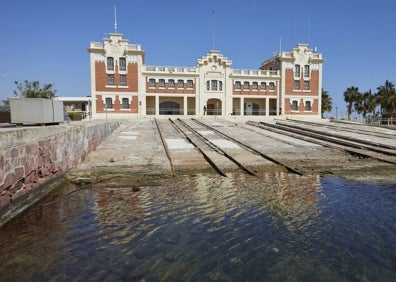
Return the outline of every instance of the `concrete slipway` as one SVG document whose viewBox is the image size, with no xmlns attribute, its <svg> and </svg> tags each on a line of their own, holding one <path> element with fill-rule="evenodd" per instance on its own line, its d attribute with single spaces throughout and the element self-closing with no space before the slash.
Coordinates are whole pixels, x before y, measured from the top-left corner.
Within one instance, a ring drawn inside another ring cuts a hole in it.
<svg viewBox="0 0 396 282">
<path fill-rule="evenodd" d="M 92 152 L 88 155 L 84 162 L 72 171 L 70 175 L 76 178 L 89 175 L 103 176 L 108 174 L 170 176 L 176 174 L 196 173 L 214 171 L 209 163 L 200 150 L 195 147 L 186 137 L 192 132 L 186 128 L 182 134 L 169 120 L 165 119 L 140 119 L 124 121 Z M 359 180 L 372 181 L 388 181 L 396 183 L 396 165 L 383 162 L 376 160 L 354 156 L 340 150 L 319 145 L 274 132 L 247 125 L 245 121 L 204 118 L 202 122 L 230 136 L 264 154 L 276 159 L 305 174 L 330 174 Z M 198 128 L 197 131 L 225 151 L 233 154 L 241 162 L 257 174 L 285 169 L 264 158 L 254 154 L 248 153 L 239 146 L 208 129 Z M 396 131 L 383 128 L 366 127 L 364 131 L 372 131 L 375 141 L 396 145 Z M 225 172 L 230 172 L 239 169 L 235 164 L 214 150 L 203 148 L 207 155 Z M 357 133 L 341 126 L 337 131 L 348 136 L 357 137 Z M 375 132 L 385 132 L 390 136 L 381 141 L 375 136 Z M 321 128 L 317 125 L 317 130 L 330 130 Z M 191 119 L 186 119 L 186 123 L 191 123 Z M 308 128 L 316 125 L 307 125 Z"/>
</svg>

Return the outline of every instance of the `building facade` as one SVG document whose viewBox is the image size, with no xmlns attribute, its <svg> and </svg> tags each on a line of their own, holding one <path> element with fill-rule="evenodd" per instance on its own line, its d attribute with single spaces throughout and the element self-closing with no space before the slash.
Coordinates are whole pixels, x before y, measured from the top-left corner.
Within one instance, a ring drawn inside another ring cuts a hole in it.
<svg viewBox="0 0 396 282">
<path fill-rule="evenodd" d="M 198 60 L 194 67 L 148 66 L 144 64 L 145 53 L 138 44 L 131 44 L 118 33 L 112 33 L 101 42 L 91 42 L 88 52 L 90 56 L 92 110 L 94 118 L 102 116 L 125 117 L 136 115 L 140 117 L 166 115 L 197 116 L 203 115 L 234 116 L 300 116 L 321 117 L 322 55 L 309 48 L 307 44 L 299 44 L 289 52 L 282 52 L 263 62 L 259 69 L 231 69 L 232 61 L 225 57 L 218 50 L 212 50 Z"/>
</svg>

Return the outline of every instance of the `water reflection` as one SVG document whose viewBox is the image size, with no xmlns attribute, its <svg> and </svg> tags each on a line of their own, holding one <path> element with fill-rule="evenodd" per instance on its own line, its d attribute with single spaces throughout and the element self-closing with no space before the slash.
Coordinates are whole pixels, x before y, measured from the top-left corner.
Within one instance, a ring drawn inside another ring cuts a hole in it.
<svg viewBox="0 0 396 282">
<path fill-rule="evenodd" d="M 391 281 L 396 279 L 394 268 L 396 254 L 392 247 L 395 243 L 395 187 L 391 185 L 373 186 L 331 178 L 321 179 L 317 176 L 300 176 L 278 172 L 254 177 L 243 174 L 230 174 L 227 178 L 209 174 L 200 174 L 163 180 L 155 185 L 140 187 L 140 192 L 133 192 L 132 186 L 119 188 L 98 186 L 72 192 L 79 188 L 70 185 L 61 189 L 54 195 L 5 226 L 0 233 L 0 281 L 50 280 L 55 281 L 132 281 L 217 280 L 240 281 L 264 280 L 269 281 L 300 280 L 372 280 Z"/>
</svg>

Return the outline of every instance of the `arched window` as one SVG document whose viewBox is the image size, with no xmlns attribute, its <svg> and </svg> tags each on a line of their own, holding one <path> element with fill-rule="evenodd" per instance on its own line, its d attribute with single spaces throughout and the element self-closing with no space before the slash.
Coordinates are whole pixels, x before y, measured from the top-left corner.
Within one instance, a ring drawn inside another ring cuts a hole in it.
<svg viewBox="0 0 396 282">
<path fill-rule="evenodd" d="M 122 109 L 129 109 L 129 99 L 127 98 L 122 98 Z"/>
<path fill-rule="evenodd" d="M 309 81 L 304 81 L 304 90 L 310 90 L 310 88 Z"/>
<path fill-rule="evenodd" d="M 174 80 L 173 79 L 169 79 L 168 83 L 168 87 L 170 88 L 174 88 Z"/>
<path fill-rule="evenodd" d="M 114 75 L 112 74 L 108 74 L 107 77 L 107 85 L 114 85 Z"/>
<path fill-rule="evenodd" d="M 294 80 L 294 90 L 300 90 L 300 81 L 298 80 Z"/>
<path fill-rule="evenodd" d="M 293 100 L 291 106 L 291 110 L 294 111 L 298 111 L 298 101 L 297 100 Z"/>
<path fill-rule="evenodd" d="M 305 65 L 304 68 L 304 77 L 309 77 L 310 75 L 310 66 L 309 65 Z"/>
<path fill-rule="evenodd" d="M 120 71 L 125 71 L 126 69 L 126 59 L 124 57 L 120 57 L 119 60 L 119 67 Z"/>
<path fill-rule="evenodd" d="M 304 110 L 307 111 L 311 111 L 311 101 L 305 101 L 305 106 Z"/>
<path fill-rule="evenodd" d="M 155 87 L 155 79 L 149 79 L 149 87 Z"/>
<path fill-rule="evenodd" d="M 236 81 L 235 84 L 235 89 L 241 89 L 241 82 L 240 81 Z"/>
<path fill-rule="evenodd" d="M 294 74 L 295 77 L 300 77 L 300 65 L 295 65 L 295 69 Z"/>
<path fill-rule="evenodd" d="M 105 99 L 105 108 L 108 109 L 112 109 L 113 107 L 113 105 L 112 98 L 109 97 Z"/>
<path fill-rule="evenodd" d="M 217 80 L 212 80 L 211 83 L 211 90 L 213 91 L 217 91 L 218 89 L 218 85 Z"/>
<path fill-rule="evenodd" d="M 107 57 L 107 70 L 114 70 L 114 58 L 112 57 Z"/>
<path fill-rule="evenodd" d="M 120 75 L 119 78 L 119 82 L 120 86 L 125 86 L 127 85 L 126 80 L 126 75 Z"/>
</svg>

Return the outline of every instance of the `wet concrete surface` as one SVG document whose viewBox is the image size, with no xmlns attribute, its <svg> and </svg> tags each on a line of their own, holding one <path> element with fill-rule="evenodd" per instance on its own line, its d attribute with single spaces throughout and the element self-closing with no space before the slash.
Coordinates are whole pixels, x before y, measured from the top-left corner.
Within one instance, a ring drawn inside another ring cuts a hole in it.
<svg viewBox="0 0 396 282">
<path fill-rule="evenodd" d="M 168 119 L 135 119 L 121 122 L 120 126 L 98 146 L 96 150 L 90 153 L 82 164 L 72 171 L 72 175 L 85 174 L 101 174 L 112 173 L 136 175 L 168 175 L 214 171 L 211 166 L 199 150 L 187 140 L 185 136 L 192 136 L 192 132 L 185 128 L 183 134 L 175 128 Z M 210 119 L 206 118 L 201 121 L 249 146 L 306 174 L 318 174 L 323 175 L 332 174 L 355 179 L 396 182 L 395 170 L 396 166 L 376 160 L 354 156 L 337 149 L 322 146 L 268 131 L 248 125 L 243 121 L 220 119 Z M 285 171 L 283 168 L 257 155 L 250 153 L 208 129 L 195 124 L 189 119 L 184 120 L 193 127 L 201 134 L 215 143 L 225 151 L 233 154 L 238 160 L 256 173 L 272 171 Z M 379 143 L 390 144 L 395 144 L 396 136 L 394 130 L 371 127 L 363 129 L 369 134 L 363 135 L 353 131 L 353 125 L 341 126 L 334 128 L 328 128 L 321 126 L 309 125 L 310 128 L 321 130 L 333 131 L 348 136 L 367 138 Z M 231 172 L 240 169 L 232 162 L 214 150 L 202 147 L 209 157 L 220 166 L 222 170 Z M 375 134 L 387 133 L 387 138 L 381 138 Z"/>
</svg>

